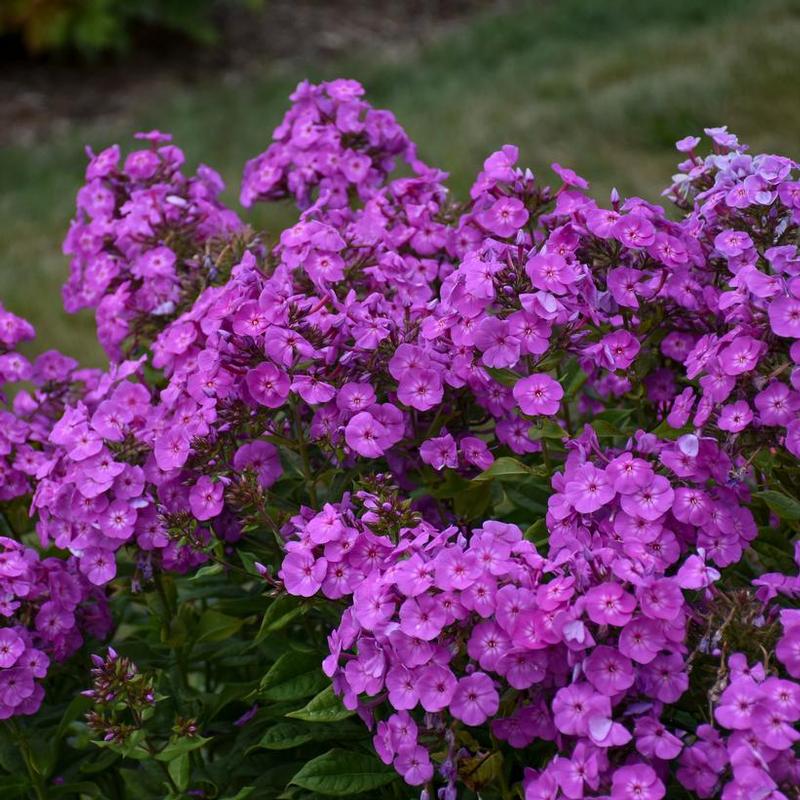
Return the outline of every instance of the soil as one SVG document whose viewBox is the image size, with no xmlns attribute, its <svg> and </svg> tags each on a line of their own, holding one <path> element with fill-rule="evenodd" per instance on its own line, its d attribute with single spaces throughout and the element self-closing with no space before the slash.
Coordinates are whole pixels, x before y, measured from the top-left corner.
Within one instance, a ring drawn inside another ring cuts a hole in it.
<svg viewBox="0 0 800 800">
<path fill-rule="evenodd" d="M 400 52 L 431 40 L 477 12 L 509 5 L 514 0 L 264 0 L 259 10 L 239 4 L 225 7 L 214 19 L 219 33 L 216 45 L 203 47 L 163 30 L 137 30 L 132 50 L 123 57 L 86 64 L 67 57 L 32 60 L 13 39 L 0 40 L 0 146 L 33 144 L 62 134 L 77 122 L 123 118 L 126 110 L 156 89 L 171 84 L 192 84 L 221 73 L 233 82 L 247 72 L 271 65 L 323 64 L 355 49 L 367 47 L 383 54 Z"/>
</svg>

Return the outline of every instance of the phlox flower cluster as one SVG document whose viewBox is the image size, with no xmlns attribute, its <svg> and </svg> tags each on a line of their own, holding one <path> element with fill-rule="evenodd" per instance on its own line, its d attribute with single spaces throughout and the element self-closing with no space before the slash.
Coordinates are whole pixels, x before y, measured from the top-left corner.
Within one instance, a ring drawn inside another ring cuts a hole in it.
<svg viewBox="0 0 800 800">
<path fill-rule="evenodd" d="M 323 668 L 339 697 L 371 727 L 376 753 L 412 786 L 438 786 L 440 800 L 456 800 L 470 761 L 501 750 L 528 800 L 660 800 L 676 790 L 727 800 L 789 800 L 800 792 L 796 729 L 800 716 L 800 578 L 762 568 L 758 537 L 784 535 L 761 501 L 774 473 L 789 495 L 800 452 L 800 182 L 792 159 L 750 154 L 726 129 L 707 129 L 713 154 L 698 156 L 699 137 L 677 143 L 686 157 L 668 192 L 681 215 L 639 198 L 594 200 L 584 178 L 556 163 L 554 189 L 517 164 L 519 151 L 509 144 L 487 157 L 465 204 L 449 197 L 444 173 L 425 164 L 392 113 L 370 107 L 354 80 L 299 85 L 269 147 L 244 167 L 242 205 L 291 198 L 301 213 L 268 247 L 222 204 L 220 176 L 205 166 L 184 175 L 182 153 L 164 133 L 138 134 L 144 145 L 124 158 L 115 145 L 91 157 L 64 248 L 72 263 L 63 298 L 67 309 L 96 308 L 98 336 L 111 360 L 106 370 L 85 370 L 54 350 L 29 361 L 18 349 L 34 335 L 31 325 L 0 307 L 0 382 L 17 385 L 0 418 L 0 502 L 17 509 L 29 498 L 40 545 L 64 557 L 46 557 L 12 537 L 0 543 L 0 716 L 33 713 L 41 702 L 48 663 L 74 653 L 85 632 L 100 636 L 110 627 L 103 599 L 124 551 L 135 564 L 136 589 L 160 571 L 186 572 L 268 526 L 277 574 L 263 569 L 273 589 L 336 609 Z M 136 678 L 138 704 L 151 705 L 150 685 L 114 653 L 95 661 L 96 701 Z M 486 492 L 487 522 L 461 510 L 460 492 Z M 99 714 L 94 729 L 122 742 L 127 723 Z M 517 471 L 523 490 L 489 473 L 497 458 Z M 546 506 L 521 495 L 536 481 L 552 489 Z M 529 534 L 515 524 L 528 509 Z"/>
<path fill-rule="evenodd" d="M 204 248 L 213 238 L 229 237 L 242 227 L 237 215 L 218 202 L 224 185 L 218 173 L 202 164 L 194 176 L 187 177 L 181 170 L 185 160 L 182 150 L 171 143 L 171 136 L 156 131 L 138 135 L 145 145 L 123 157 L 117 144 L 91 156 L 86 172 L 86 182 L 77 195 L 76 214 L 64 243 L 64 252 L 71 257 L 69 279 L 62 289 L 65 308 L 71 312 L 84 308 L 96 308 L 98 338 L 111 359 L 120 358 L 122 342 L 153 317 L 171 315 L 191 292 L 191 288 L 213 279 L 213 262 L 204 257 Z"/>
<path fill-rule="evenodd" d="M 249 207 L 255 202 L 293 197 L 303 209 L 315 202 L 342 209 L 349 207 L 351 190 L 356 192 L 361 200 L 366 200 L 379 189 L 399 158 L 420 171 L 425 167 L 416 157 L 416 147 L 390 111 L 374 109 L 363 99 L 364 89 L 357 81 L 340 79 L 316 85 L 303 81 L 290 97 L 292 107 L 273 134 L 274 143 L 263 153 L 248 162 L 245 166 L 240 198 L 242 205 Z"/>
<path fill-rule="evenodd" d="M 710 620 L 697 652 L 704 651 L 699 660 L 713 659 L 718 665 L 716 682 L 708 691 L 711 722 L 698 725 L 693 741 L 681 750 L 675 777 L 684 788 L 703 798 L 792 797 L 800 783 L 800 764 L 797 757 L 798 725 L 800 717 L 800 618 L 796 608 L 787 608 L 775 599 L 793 600 L 800 592 L 800 577 L 769 572 L 752 582 L 758 587 L 754 600 L 720 609 L 716 619 Z M 749 653 L 735 652 L 725 657 L 725 620 L 731 620 L 734 614 L 744 617 L 753 641 L 747 642 Z M 794 562 L 800 569 L 800 548 L 795 544 Z"/>
<path fill-rule="evenodd" d="M 517 149 L 508 145 L 488 158 L 472 190 L 473 208 L 459 220 L 461 235 L 472 243 L 455 271 L 444 280 L 433 319 L 426 321 L 422 334 L 440 344 L 444 341 L 484 379 L 476 392 L 477 400 L 497 418 L 496 436 L 518 454 L 538 449 L 524 435 L 524 417 L 559 413 L 564 388 L 539 365 L 552 364 L 552 354 L 574 353 L 594 392 L 581 401 L 585 409 L 600 410 L 604 397 L 621 395 L 633 387 L 626 373 L 639 355 L 643 331 L 636 330 L 641 308 L 663 296 L 669 274 L 681 265 L 700 261 L 699 247 L 685 235 L 681 225 L 668 219 L 663 209 L 636 198 L 623 202 L 614 194 L 611 209 L 603 209 L 585 193 L 587 181 L 554 163 L 553 167 L 562 182 L 557 191 L 538 185 L 530 172 L 516 168 Z M 512 370 L 510 381 L 485 380 L 487 374 L 498 377 L 492 370 Z"/>
<path fill-rule="evenodd" d="M 800 716 L 800 683 L 768 673 L 763 662 L 749 663 L 744 654 L 736 653 L 730 656 L 727 663 L 729 679 L 714 707 L 714 724 L 703 724 L 697 728 L 695 742 L 681 751 L 676 777 L 683 786 L 702 798 L 714 797 L 721 788 L 723 798 L 772 797 L 789 796 L 800 780 L 800 766 L 793 747 L 800 737 L 797 726 Z"/>
<path fill-rule="evenodd" d="M 551 552 L 573 547 L 576 540 L 597 557 L 602 556 L 593 542 L 594 528 L 585 528 L 583 524 L 587 513 L 602 532 L 602 544 L 615 543 L 625 556 L 637 563 L 636 572 L 667 572 L 689 555 L 699 572 L 695 579 L 699 585 L 684 588 L 704 588 L 714 577 L 704 577 L 700 562 L 721 568 L 737 563 L 748 546 L 757 536 L 756 521 L 746 504 L 750 497 L 747 482 L 730 479 L 734 464 L 714 439 L 690 434 L 673 441 L 659 440 L 655 435 L 638 432 L 627 449 L 619 453 L 601 448 L 592 429 L 587 426 L 581 436 L 572 440 L 564 472 L 553 477 L 554 494 L 549 498 L 547 519 Z M 719 572 L 711 567 L 708 576 L 719 576 Z"/>
<path fill-rule="evenodd" d="M 294 519 L 297 538 L 290 540 L 280 576 L 289 592 L 306 598 L 317 593 L 350 603 L 329 639 L 330 653 L 323 666 L 347 707 L 357 710 L 375 731 L 375 749 L 414 786 L 428 782 L 435 772 L 431 754 L 445 747 L 450 755 L 438 768 L 446 786 L 443 797 L 455 797 L 457 769 L 459 724 L 477 728 L 488 723 L 495 737 L 518 750 L 538 741 L 558 743 L 558 753 L 543 770 L 525 773 L 525 799 L 567 797 L 664 798 L 669 766 L 696 733 L 671 720 L 671 708 L 690 692 L 691 662 L 701 654 L 727 673 L 718 641 L 705 634 L 693 652 L 689 644 L 703 612 L 715 606 L 719 567 L 736 562 L 755 532 L 753 518 L 733 489 L 714 490 L 714 477 L 728 474 L 725 455 L 709 440 L 688 458 L 677 446 L 643 434 L 622 453 L 603 452 L 589 431 L 576 442 L 564 472 L 556 475 L 547 519 L 551 544 L 544 558 L 514 525 L 490 521 L 466 534 L 453 527 L 440 531 L 422 520 L 386 525 L 403 517 L 403 510 L 380 494 L 359 493 L 360 514 L 350 498 Z M 761 713 L 771 718 L 775 734 L 760 733 L 760 747 L 776 745 L 766 756 L 781 771 L 753 773 L 752 753 L 742 773 L 741 736 L 730 742 L 731 758 L 700 776 L 686 766 L 676 776 L 690 790 L 707 784 L 707 798 L 723 784 L 725 797 L 743 797 L 757 788 L 795 785 L 800 765 L 791 749 L 797 717 L 797 634 L 789 612 L 778 647 L 784 678 L 772 673 L 767 685 L 786 698 L 784 707 L 766 702 Z M 727 717 L 716 712 L 721 731 L 710 726 L 687 750 L 680 763 L 701 763 L 705 738 L 724 737 Z M 800 589 L 796 578 L 777 584 L 773 576 L 762 584 L 789 595 Z"/>
<path fill-rule="evenodd" d="M 38 480 L 33 499 L 40 539 L 77 556 L 80 569 L 92 584 L 102 587 L 116 576 L 116 551 L 133 542 L 141 555 L 140 566 L 148 574 L 152 567 L 151 554 L 157 551 L 161 567 L 183 571 L 206 560 L 200 548 L 188 546 L 168 533 L 168 516 L 195 511 L 196 521 L 190 531 L 196 544 L 208 540 L 210 531 L 197 523 L 216 517 L 222 509 L 221 486 L 214 486 L 209 478 L 196 480 L 192 486 L 186 486 L 186 476 L 170 466 L 161 469 L 158 449 L 147 444 L 160 440 L 169 421 L 151 401 L 150 392 L 141 379 L 141 360 L 117 363 L 52 426 L 47 439 L 52 454 L 48 472 Z M 204 420 L 200 414 L 191 420 L 196 429 Z"/>
<path fill-rule="evenodd" d="M 715 151 L 703 159 L 695 152 L 700 140 L 693 136 L 679 142 L 679 149 L 688 155 L 668 192 L 680 204 L 691 209 L 682 225 L 703 250 L 703 269 L 684 270 L 680 276 L 682 305 L 698 314 L 696 324 L 670 333 L 661 344 L 666 355 L 684 365 L 686 378 L 700 385 L 686 388 L 673 406 L 671 423 L 680 428 L 689 421 L 696 427 L 713 424 L 733 441 L 742 437 L 758 446 L 783 445 L 794 456 L 800 458 L 800 265 L 795 234 L 800 218 L 800 182 L 796 162 L 777 155 L 751 155 L 727 129 L 708 129 Z"/>
<path fill-rule="evenodd" d="M 201 251 L 209 240 L 236 232 L 240 224 L 215 200 L 222 187 L 212 172 L 202 167 L 196 178 L 185 178 L 180 171 L 183 156 L 162 134 L 147 134 L 148 148 L 131 154 L 120 168 L 118 147 L 92 157 L 78 201 L 79 213 L 65 245 L 70 252 L 76 249 L 71 280 L 65 290 L 69 308 L 96 304 L 101 338 L 104 320 L 113 322 L 109 353 L 118 359 L 123 338 L 145 343 L 155 328 L 152 364 L 163 372 L 170 384 L 157 396 L 144 378 L 142 360 L 116 361 L 98 383 L 66 405 L 66 412 L 44 439 L 52 454 L 34 494 L 40 537 L 74 553 L 91 582 L 101 586 L 116 576 L 115 551 L 135 542 L 148 572 L 154 551 L 162 568 L 185 569 L 204 560 L 203 555 L 169 537 L 169 523 L 179 519 L 195 545 L 208 541 L 209 528 L 229 539 L 237 537 L 238 525 L 223 504 L 229 474 L 254 471 L 263 490 L 279 479 L 282 469 L 275 445 L 257 439 L 264 433 L 284 434 L 290 397 L 301 404 L 300 414 L 312 438 L 374 458 L 403 436 L 405 419 L 392 403 L 376 403 L 375 391 L 366 379 L 379 344 L 411 307 L 418 315 L 432 295 L 428 280 L 438 272 L 437 261 L 421 257 L 391 258 L 399 243 L 417 237 L 422 253 L 430 255 L 439 244 L 431 242 L 443 191 L 431 178 L 398 182 L 371 206 L 360 231 L 353 230 L 348 246 L 334 225 L 303 221 L 285 233 L 275 253 L 272 274 L 266 275 L 252 250 L 247 250 L 220 287 L 209 273 L 217 269 Z M 362 284 L 338 300 L 329 283 L 344 283 L 343 266 L 356 252 L 386 260 L 382 268 L 362 271 Z M 395 153 L 387 115 L 371 111 L 370 131 Z M 200 470 L 193 469 L 199 441 L 206 447 Z M 217 456 L 211 475 L 204 469 L 211 455 Z M 339 229 L 352 220 L 342 209 Z M 354 348 L 364 354 L 360 360 L 348 359 Z M 113 265 L 108 275 L 97 264 Z M 241 446 L 229 446 L 239 436 Z M 188 311 L 175 315 L 188 302 Z"/>
<path fill-rule="evenodd" d="M 75 360 L 53 350 L 40 354 L 32 361 L 15 349 L 20 342 L 35 338 L 35 331 L 28 322 L 0 308 L 0 323 L 5 333 L 0 341 L 0 389 L 6 391 L 13 386 L 14 396 L 10 403 L 4 393 L 0 395 L 6 407 L 0 409 L 0 501 L 9 501 L 31 495 L 37 481 L 49 473 L 54 463 L 54 455 L 48 439 L 52 427 L 62 416 L 66 407 L 99 381 L 100 370 L 80 369 Z"/>
<path fill-rule="evenodd" d="M 112 624 L 103 593 L 90 584 L 80 572 L 75 558 L 41 558 L 37 551 L 3 535 L 0 539 L 0 615 L 4 618 L 0 630 L 0 720 L 13 716 L 35 714 L 44 699 L 43 679 L 47 676 L 51 660 L 64 661 L 80 647 L 86 636 L 101 638 L 108 634 Z"/>
<path fill-rule="evenodd" d="M 47 677 L 51 660 L 64 661 L 80 647 L 86 635 L 101 637 L 107 635 L 111 622 L 104 593 L 98 590 L 82 575 L 76 558 L 41 557 L 37 550 L 13 538 L 14 531 L 4 512 L 2 518 L 5 535 L 0 536 L 0 615 L 5 620 L 0 629 L 0 718 L 34 714 L 41 706 L 44 696 L 42 681 Z M 15 348 L 35 337 L 33 325 L 0 307 L 0 389 L 13 387 L 16 391 L 9 406 L 5 395 L 0 395 L 8 407 L 0 410 L 0 501 L 6 508 L 30 495 L 37 481 L 52 468 L 53 460 L 47 438 L 53 425 L 60 417 L 70 399 L 96 380 L 99 371 L 77 369 L 77 362 L 55 351 L 44 352 L 31 362 Z"/>
</svg>

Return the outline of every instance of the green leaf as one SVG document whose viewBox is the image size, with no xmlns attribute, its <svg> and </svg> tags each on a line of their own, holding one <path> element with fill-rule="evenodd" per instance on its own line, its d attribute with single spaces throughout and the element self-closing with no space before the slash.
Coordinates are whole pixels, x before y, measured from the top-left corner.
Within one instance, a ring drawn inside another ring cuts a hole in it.
<svg viewBox="0 0 800 800">
<path fill-rule="evenodd" d="M 53 738 L 58 742 L 65 736 L 72 722 L 85 714 L 92 705 L 92 699 L 79 694 L 66 707 Z"/>
<path fill-rule="evenodd" d="M 198 625 L 198 642 L 221 642 L 231 637 L 242 627 L 244 620 L 224 614 L 213 609 L 207 609 L 201 616 Z"/>
<path fill-rule="evenodd" d="M 19 744 L 9 728 L 4 725 L 0 725 L 0 767 L 9 773 L 20 775 L 26 772 L 25 764 L 20 749 Z"/>
<path fill-rule="evenodd" d="M 162 643 L 173 649 L 178 649 L 186 643 L 189 630 L 183 615 L 179 613 L 178 615 L 168 618 L 162 627 L 161 634 L 161 639 Z"/>
<path fill-rule="evenodd" d="M 291 720 L 279 722 L 268 729 L 264 734 L 259 742 L 249 749 L 263 748 L 270 750 L 286 750 L 302 745 L 309 741 L 321 742 L 326 741 L 348 741 L 362 737 L 364 732 L 364 728 L 349 721 L 335 722 L 323 725 Z"/>
<path fill-rule="evenodd" d="M 223 572 L 223 564 L 216 563 L 202 567 L 189 579 L 193 581 L 217 575 Z"/>
<path fill-rule="evenodd" d="M 31 785 L 26 778 L 14 776 L 0 776 L 0 793 L 4 800 L 14 800 L 17 798 L 25 797 L 27 792 Z"/>
<path fill-rule="evenodd" d="M 208 693 L 204 695 L 204 702 L 206 709 L 205 717 L 209 721 L 213 719 L 230 703 L 244 700 L 255 693 L 258 689 L 259 681 L 236 682 L 231 681 L 224 684 L 221 689 L 215 692 Z"/>
<path fill-rule="evenodd" d="M 778 571 L 788 573 L 794 565 L 794 561 L 787 548 L 788 542 L 785 542 L 783 547 L 767 540 L 766 536 L 768 532 L 761 529 L 766 535 L 759 535 L 751 544 L 751 548 L 758 556 L 764 569 L 771 572 Z"/>
<path fill-rule="evenodd" d="M 789 521 L 793 521 L 800 520 L 800 501 L 774 490 L 764 490 L 766 491 L 756 492 L 755 496 L 761 498 L 766 504 L 779 518 Z"/>
<path fill-rule="evenodd" d="M 595 419 L 591 421 L 591 426 L 594 430 L 598 438 L 611 438 L 623 435 L 614 425 L 603 419 Z"/>
<path fill-rule="evenodd" d="M 462 761 L 459 767 L 459 776 L 470 789 L 477 792 L 498 779 L 502 771 L 503 758 L 500 752 L 496 751 L 488 755 L 477 755 Z"/>
<path fill-rule="evenodd" d="M 665 419 L 651 432 L 656 436 L 661 439 L 670 441 L 674 441 L 686 434 L 690 434 L 694 429 L 688 425 L 681 428 L 673 428 Z"/>
<path fill-rule="evenodd" d="M 79 769 L 82 774 L 91 774 L 104 771 L 110 768 L 113 763 L 119 759 L 119 754 L 109 750 L 102 752 L 96 757 L 89 761 L 85 761 L 81 764 Z"/>
<path fill-rule="evenodd" d="M 146 735 L 144 730 L 140 729 L 133 732 L 124 743 L 119 743 L 112 741 L 93 741 L 94 745 L 100 748 L 107 748 L 125 757 L 141 761 L 151 758 L 151 754 L 141 743 Z"/>
<path fill-rule="evenodd" d="M 334 693 L 332 687 L 328 686 L 313 698 L 302 708 L 286 714 L 287 717 L 312 722 L 332 722 L 341 720 L 351 716 L 354 712 L 347 710 L 343 705 L 341 701 Z"/>
<path fill-rule="evenodd" d="M 457 474 L 453 469 L 446 469 L 443 474 L 444 481 L 432 487 L 424 485 L 419 487 L 412 492 L 412 497 L 425 497 L 431 495 L 437 498 L 454 498 L 468 490 L 471 484 L 470 481 Z"/>
<path fill-rule="evenodd" d="M 238 550 L 236 551 L 246 571 L 250 574 L 260 577 L 260 574 L 255 565 L 260 560 L 254 555 L 246 551 Z"/>
<path fill-rule="evenodd" d="M 454 496 L 453 503 L 456 514 L 466 519 L 471 520 L 483 517 L 492 500 L 492 493 L 489 488 L 485 483 L 479 483 Z"/>
<path fill-rule="evenodd" d="M 541 419 L 529 429 L 529 436 L 532 440 L 537 441 L 543 439 L 556 439 L 561 440 L 568 436 L 567 432 L 554 421 L 550 419 Z"/>
<path fill-rule="evenodd" d="M 32 736 L 29 742 L 31 754 L 31 761 L 32 765 L 38 774 L 46 778 L 52 774 L 58 754 L 58 745 L 54 746 L 54 741 L 46 736 Z"/>
<path fill-rule="evenodd" d="M 519 381 L 521 376 L 509 369 L 503 368 L 485 367 L 486 372 L 499 383 L 508 387 L 513 387 Z"/>
<path fill-rule="evenodd" d="M 374 790 L 397 779 L 397 773 L 390 767 L 385 765 L 373 755 L 353 752 L 336 748 L 308 762 L 293 778 L 290 782 L 311 791 L 334 796 L 344 796 Z"/>
<path fill-rule="evenodd" d="M 526 530 L 524 535 L 526 540 L 533 542 L 537 549 L 541 548 L 547 543 L 548 537 L 548 532 L 545 520 L 540 518 Z"/>
<path fill-rule="evenodd" d="M 516 508 L 524 509 L 534 514 L 544 516 L 547 511 L 547 500 L 549 493 L 545 492 L 543 497 L 541 492 L 528 485 L 518 484 L 513 484 L 504 488 L 510 500 Z"/>
<path fill-rule="evenodd" d="M 489 468 L 472 479 L 472 483 L 489 481 L 494 479 L 505 480 L 514 480 L 531 475 L 531 469 L 520 461 L 511 457 L 501 457 L 496 459 Z"/>
<path fill-rule="evenodd" d="M 164 797 L 164 776 L 160 766 L 151 760 L 143 763 L 136 769 L 120 768 L 119 772 L 125 785 L 125 792 L 123 796 L 132 800 L 156 800 Z"/>
<path fill-rule="evenodd" d="M 581 369 L 576 361 L 571 361 L 561 379 L 562 385 L 564 386 L 565 398 L 569 400 L 575 399 L 579 391 L 588 379 L 588 375 Z"/>
<path fill-rule="evenodd" d="M 236 793 L 236 795 L 228 795 L 220 800 L 244 800 L 250 796 L 254 792 L 256 787 L 252 786 L 245 786 Z"/>
<path fill-rule="evenodd" d="M 178 788 L 181 792 L 185 791 L 189 784 L 190 772 L 190 761 L 188 752 L 184 752 L 179 755 L 168 763 L 168 771 L 170 776 Z"/>
<path fill-rule="evenodd" d="M 760 449 L 752 458 L 752 464 L 767 475 L 771 475 L 776 465 L 776 459 L 774 454 L 769 451 L 769 449 Z"/>
<path fill-rule="evenodd" d="M 148 593 L 146 602 L 148 606 L 158 617 L 163 619 L 167 617 L 172 613 L 171 609 L 175 607 L 177 602 L 177 588 L 174 580 L 171 575 L 165 574 L 159 575 L 159 581 L 163 590 L 163 599 L 161 593 Z M 163 601 L 166 597 L 166 605 Z"/>
<path fill-rule="evenodd" d="M 592 419 L 602 419 L 610 423 L 616 427 L 621 428 L 629 422 L 634 410 L 633 408 L 626 408 L 608 408 L 595 415 Z"/>
<path fill-rule="evenodd" d="M 263 617 L 260 629 L 253 642 L 258 643 L 262 641 L 270 634 L 281 630 L 287 626 L 291 621 L 304 612 L 305 608 L 297 598 L 289 595 L 281 595 L 276 598 L 267 609 Z"/>
<path fill-rule="evenodd" d="M 796 497 L 773 490 L 764 490 L 766 491 L 756 492 L 755 496 L 760 497 L 777 516 L 783 520 L 793 522 L 800 519 L 800 501 Z"/>
<path fill-rule="evenodd" d="M 290 651 L 280 656 L 261 681 L 260 692 L 265 699 L 279 701 L 297 700 L 317 693 L 329 682 L 321 669 L 321 659 L 318 654 Z"/>
<path fill-rule="evenodd" d="M 189 752 L 200 748 L 210 741 L 212 737 L 182 737 L 167 744 L 155 757 L 159 761 L 169 762 Z"/>
<path fill-rule="evenodd" d="M 271 750 L 287 750 L 310 741 L 314 738 L 307 725 L 297 722 L 287 721 L 278 723 L 267 730 L 256 746 Z"/>
</svg>

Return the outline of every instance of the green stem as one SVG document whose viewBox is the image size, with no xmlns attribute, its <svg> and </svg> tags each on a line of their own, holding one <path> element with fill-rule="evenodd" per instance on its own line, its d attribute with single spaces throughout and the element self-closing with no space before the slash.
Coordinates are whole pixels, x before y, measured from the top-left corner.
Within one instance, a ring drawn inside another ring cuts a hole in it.
<svg viewBox="0 0 800 800">
<path fill-rule="evenodd" d="M 541 440 L 542 444 L 542 451 L 544 463 L 546 468 L 549 473 L 552 473 L 552 464 L 549 451 L 548 445 L 546 439 L 542 438 Z"/>
<path fill-rule="evenodd" d="M 442 427 L 441 421 L 443 416 L 443 408 L 440 406 L 437 411 L 433 420 L 430 425 L 425 437 L 427 439 L 437 434 Z"/>
<path fill-rule="evenodd" d="M 164 619 L 167 620 L 172 616 L 172 605 L 169 600 L 164 587 L 162 575 L 160 571 L 154 571 L 153 579 L 164 610 Z"/>
<path fill-rule="evenodd" d="M 32 754 L 29 742 L 24 732 L 16 720 L 12 718 L 7 722 L 7 726 L 11 731 L 18 744 L 37 800 L 46 800 L 47 795 L 43 777 L 34 766 Z"/>
<path fill-rule="evenodd" d="M 569 402 L 565 397 L 562 403 L 562 408 L 567 432 L 571 437 L 573 433 L 572 428 L 571 416 L 569 408 Z"/>
<path fill-rule="evenodd" d="M 502 762 L 498 771 L 502 800 L 513 800 L 514 794 L 510 786 L 506 772 L 506 764 Z M 495 752 L 501 752 L 500 749 L 499 744 L 495 736 L 490 734 L 493 747 Z"/>
<path fill-rule="evenodd" d="M 297 404 L 293 402 L 292 407 L 298 446 L 302 461 L 304 477 L 308 486 L 309 497 L 313 508 L 318 509 L 319 505 L 316 490 L 316 479 L 312 474 L 310 460 L 303 431 L 303 427 L 302 422 Z"/>
<path fill-rule="evenodd" d="M 156 588 L 164 610 L 164 616 L 162 619 L 162 625 L 169 631 L 172 619 L 176 617 L 177 613 L 177 609 L 169 599 L 163 583 L 163 574 L 159 571 L 155 571 L 153 578 Z M 181 645 L 173 648 L 175 653 L 177 671 L 182 688 L 188 691 L 190 687 L 189 686 L 184 647 Z"/>
<path fill-rule="evenodd" d="M 6 537 L 18 540 L 19 538 L 5 512 L 0 511 L 0 530 Z"/>
<path fill-rule="evenodd" d="M 227 569 L 240 573 L 247 578 L 254 579 L 255 576 L 242 567 L 217 557 L 214 553 L 208 552 L 206 554 L 214 564 L 217 564 Z"/>
</svg>

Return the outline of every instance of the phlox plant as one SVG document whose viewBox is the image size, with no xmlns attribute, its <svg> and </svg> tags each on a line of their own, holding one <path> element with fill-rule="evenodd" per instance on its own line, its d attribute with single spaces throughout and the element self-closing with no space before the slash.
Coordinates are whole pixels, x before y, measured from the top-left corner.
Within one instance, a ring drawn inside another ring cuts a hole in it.
<svg viewBox="0 0 800 800">
<path fill-rule="evenodd" d="M 268 148 L 245 165 L 238 212 L 224 207 L 221 177 L 205 165 L 188 174 L 181 151 L 164 132 L 143 133 L 127 155 L 115 144 L 90 158 L 64 247 L 71 268 L 63 293 L 66 310 L 94 309 L 108 368 L 86 369 L 55 351 L 29 359 L 33 327 L 0 306 L 0 372 L 6 391 L 0 434 L 0 720 L 0 787 L 3 798 L 310 798 L 353 795 L 419 800 L 660 800 L 664 798 L 800 799 L 800 482 L 800 168 L 790 157 L 752 154 L 724 127 L 676 143 L 682 159 L 660 205 L 613 192 L 606 204 L 591 196 L 586 179 L 555 163 L 551 187 L 518 165 L 518 149 L 507 144 L 486 159 L 466 199 L 451 198 L 444 173 L 426 164 L 392 113 L 370 107 L 358 82 L 299 84 Z M 298 206 L 297 222 L 271 238 L 249 228 L 246 209 L 256 203 L 289 200 Z"/>
</svg>

